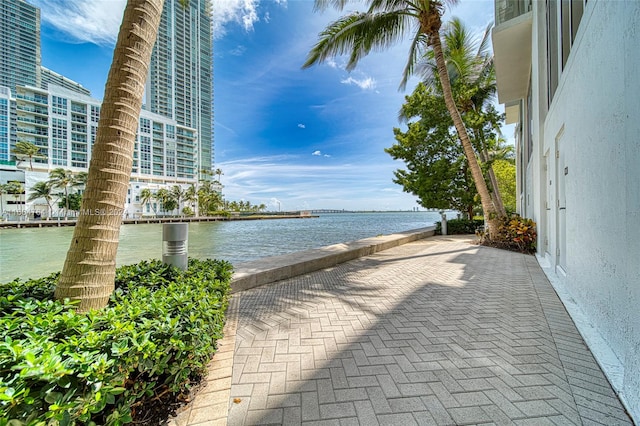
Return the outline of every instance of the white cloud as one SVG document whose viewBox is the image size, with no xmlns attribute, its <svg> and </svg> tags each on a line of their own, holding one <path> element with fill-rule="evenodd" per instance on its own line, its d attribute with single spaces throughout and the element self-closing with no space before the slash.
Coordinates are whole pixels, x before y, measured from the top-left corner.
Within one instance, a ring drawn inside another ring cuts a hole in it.
<svg viewBox="0 0 640 426">
<path fill-rule="evenodd" d="M 93 43 L 99 45 L 114 45 L 122 19 L 124 8 L 127 0 L 92 1 L 82 0 L 29 0 L 33 5 L 41 9 L 41 19 L 69 36 L 73 41 Z M 232 22 L 242 25 L 246 31 L 252 31 L 254 24 L 260 20 L 258 16 L 258 9 L 261 0 L 212 0 L 212 29 L 214 38 L 218 39 L 226 34 L 225 26 Z M 282 7 L 287 7 L 286 0 L 279 0 L 275 2 Z M 268 13 L 265 17 L 265 22 L 269 21 Z"/>
<path fill-rule="evenodd" d="M 231 55 L 238 56 L 242 56 L 246 51 L 247 50 L 245 46 L 241 45 L 238 45 L 237 47 L 229 52 Z"/>
<path fill-rule="evenodd" d="M 325 154 L 324 153 L 324 157 L 327 158 L 331 157 L 331 155 Z"/>
<path fill-rule="evenodd" d="M 100 45 L 114 45 L 122 19 L 126 0 L 98 1 L 74 0 L 57 1 L 45 0 L 31 0 L 32 4 L 41 9 L 41 19 L 67 34 L 70 38 L 80 42 L 88 42 Z"/>
<path fill-rule="evenodd" d="M 338 68 L 338 66 L 334 59 L 332 58 L 330 58 L 326 60 L 327 65 L 334 69 Z"/>
<path fill-rule="evenodd" d="M 342 84 L 356 85 L 364 90 L 373 90 L 376 86 L 376 81 L 372 77 L 368 77 L 360 80 L 352 78 L 351 76 L 346 79 L 341 80 Z"/>
<path fill-rule="evenodd" d="M 304 158 L 288 155 L 276 155 L 238 159 L 217 164 L 224 172 L 224 186 L 223 194 L 225 199 L 234 200 L 244 199 L 256 204 L 264 203 L 272 210 L 276 210 L 280 201 L 282 210 L 301 208 L 303 204 L 311 208 L 382 209 L 381 200 L 397 208 L 407 208 L 415 203 L 413 196 L 403 193 L 399 187 L 397 192 L 385 191 L 385 200 L 380 199 L 381 190 L 389 188 L 395 166 L 391 161 L 368 163 L 358 161 L 358 168 L 353 162 L 315 161 L 308 164 L 304 162 Z"/>
<path fill-rule="evenodd" d="M 305 129 L 306 127 L 304 124 L 300 123 L 296 126 L 302 129 Z"/>
<path fill-rule="evenodd" d="M 316 156 L 320 156 L 322 155 L 321 151 L 317 150 L 313 152 L 312 155 Z"/>
<path fill-rule="evenodd" d="M 224 26 L 231 22 L 234 22 L 242 25 L 246 31 L 252 31 L 255 23 L 259 21 L 257 10 L 259 4 L 259 0 L 212 0 L 212 26 L 214 38 L 218 39 L 225 35 L 226 31 Z"/>
</svg>

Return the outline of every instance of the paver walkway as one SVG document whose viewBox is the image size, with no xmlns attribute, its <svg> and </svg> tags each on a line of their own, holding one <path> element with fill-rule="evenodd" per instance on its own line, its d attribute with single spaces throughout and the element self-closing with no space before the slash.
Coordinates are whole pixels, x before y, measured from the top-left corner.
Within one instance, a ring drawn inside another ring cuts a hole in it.
<svg viewBox="0 0 640 426">
<path fill-rule="evenodd" d="M 222 389 L 214 417 L 212 407 L 195 404 L 184 424 L 197 425 L 225 424 L 223 407 L 228 406 L 227 425 L 285 424 L 364 425 L 558 424 L 632 424 L 539 266 L 534 257 L 470 244 L 467 237 L 436 237 L 411 243 L 331 268 L 235 294 L 230 311 L 231 330 L 237 323 L 232 367 L 228 361 L 230 390 Z"/>
</svg>

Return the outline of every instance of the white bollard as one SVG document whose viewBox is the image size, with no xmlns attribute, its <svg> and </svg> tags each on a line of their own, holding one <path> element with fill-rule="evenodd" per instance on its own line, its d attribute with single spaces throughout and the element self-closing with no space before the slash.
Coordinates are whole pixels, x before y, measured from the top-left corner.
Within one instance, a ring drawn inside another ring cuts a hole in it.
<svg viewBox="0 0 640 426">
<path fill-rule="evenodd" d="M 163 248 L 162 261 L 166 264 L 174 266 L 183 270 L 186 270 L 188 266 L 188 223 L 165 223 L 163 226 Z"/>
<path fill-rule="evenodd" d="M 446 213 L 445 213 L 442 211 L 440 212 L 441 216 L 441 231 L 442 235 L 447 235 L 447 222 Z"/>
</svg>

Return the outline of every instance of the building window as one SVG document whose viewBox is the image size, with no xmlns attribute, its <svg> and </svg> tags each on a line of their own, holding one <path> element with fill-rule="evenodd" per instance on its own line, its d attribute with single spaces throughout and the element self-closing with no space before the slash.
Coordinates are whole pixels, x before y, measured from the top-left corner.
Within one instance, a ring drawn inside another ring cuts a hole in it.
<svg viewBox="0 0 640 426">
<path fill-rule="evenodd" d="M 66 115 L 67 113 L 67 99 L 65 98 L 60 97 L 56 96 L 52 96 L 52 112 L 55 114 Z"/>
<path fill-rule="evenodd" d="M 526 116 L 527 120 L 526 125 L 526 139 L 527 161 L 527 165 L 530 161 L 533 150 L 533 120 L 532 99 L 532 95 L 531 80 L 529 83 L 529 88 L 526 101 Z"/>
<path fill-rule="evenodd" d="M 572 45 L 575 40 L 578 28 L 583 14 L 584 6 L 583 0 L 562 0 L 561 14 L 562 30 L 562 67 L 564 71 Z"/>
<path fill-rule="evenodd" d="M 91 122 L 96 123 L 100 122 L 99 121 L 100 112 L 100 108 L 101 107 L 92 105 L 91 108 Z"/>
<path fill-rule="evenodd" d="M 140 131 L 144 133 L 150 133 L 151 131 L 151 125 L 150 120 L 145 118 L 141 118 L 140 121 Z"/>
<path fill-rule="evenodd" d="M 571 3 L 571 13 L 572 19 L 571 17 L 572 27 L 572 42 L 575 41 L 576 36 L 577 32 L 584 10 L 584 5 L 582 0 L 573 0 Z M 585 1 L 586 4 L 586 0 Z"/>
<path fill-rule="evenodd" d="M 556 90 L 558 83 L 559 74 L 558 67 L 558 32 L 557 23 L 558 7 L 557 0 L 547 0 L 546 8 L 547 16 L 547 60 L 548 66 L 547 72 L 548 94 L 548 106 L 550 105 Z"/>
</svg>

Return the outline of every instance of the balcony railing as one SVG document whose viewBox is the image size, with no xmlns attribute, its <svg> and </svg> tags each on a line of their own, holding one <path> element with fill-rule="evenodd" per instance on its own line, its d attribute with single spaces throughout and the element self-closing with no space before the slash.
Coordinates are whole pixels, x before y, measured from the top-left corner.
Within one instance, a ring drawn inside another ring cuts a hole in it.
<svg viewBox="0 0 640 426">
<path fill-rule="evenodd" d="M 495 24 L 498 26 L 508 21 L 526 13 L 531 10 L 531 0 L 495 0 Z"/>
</svg>

